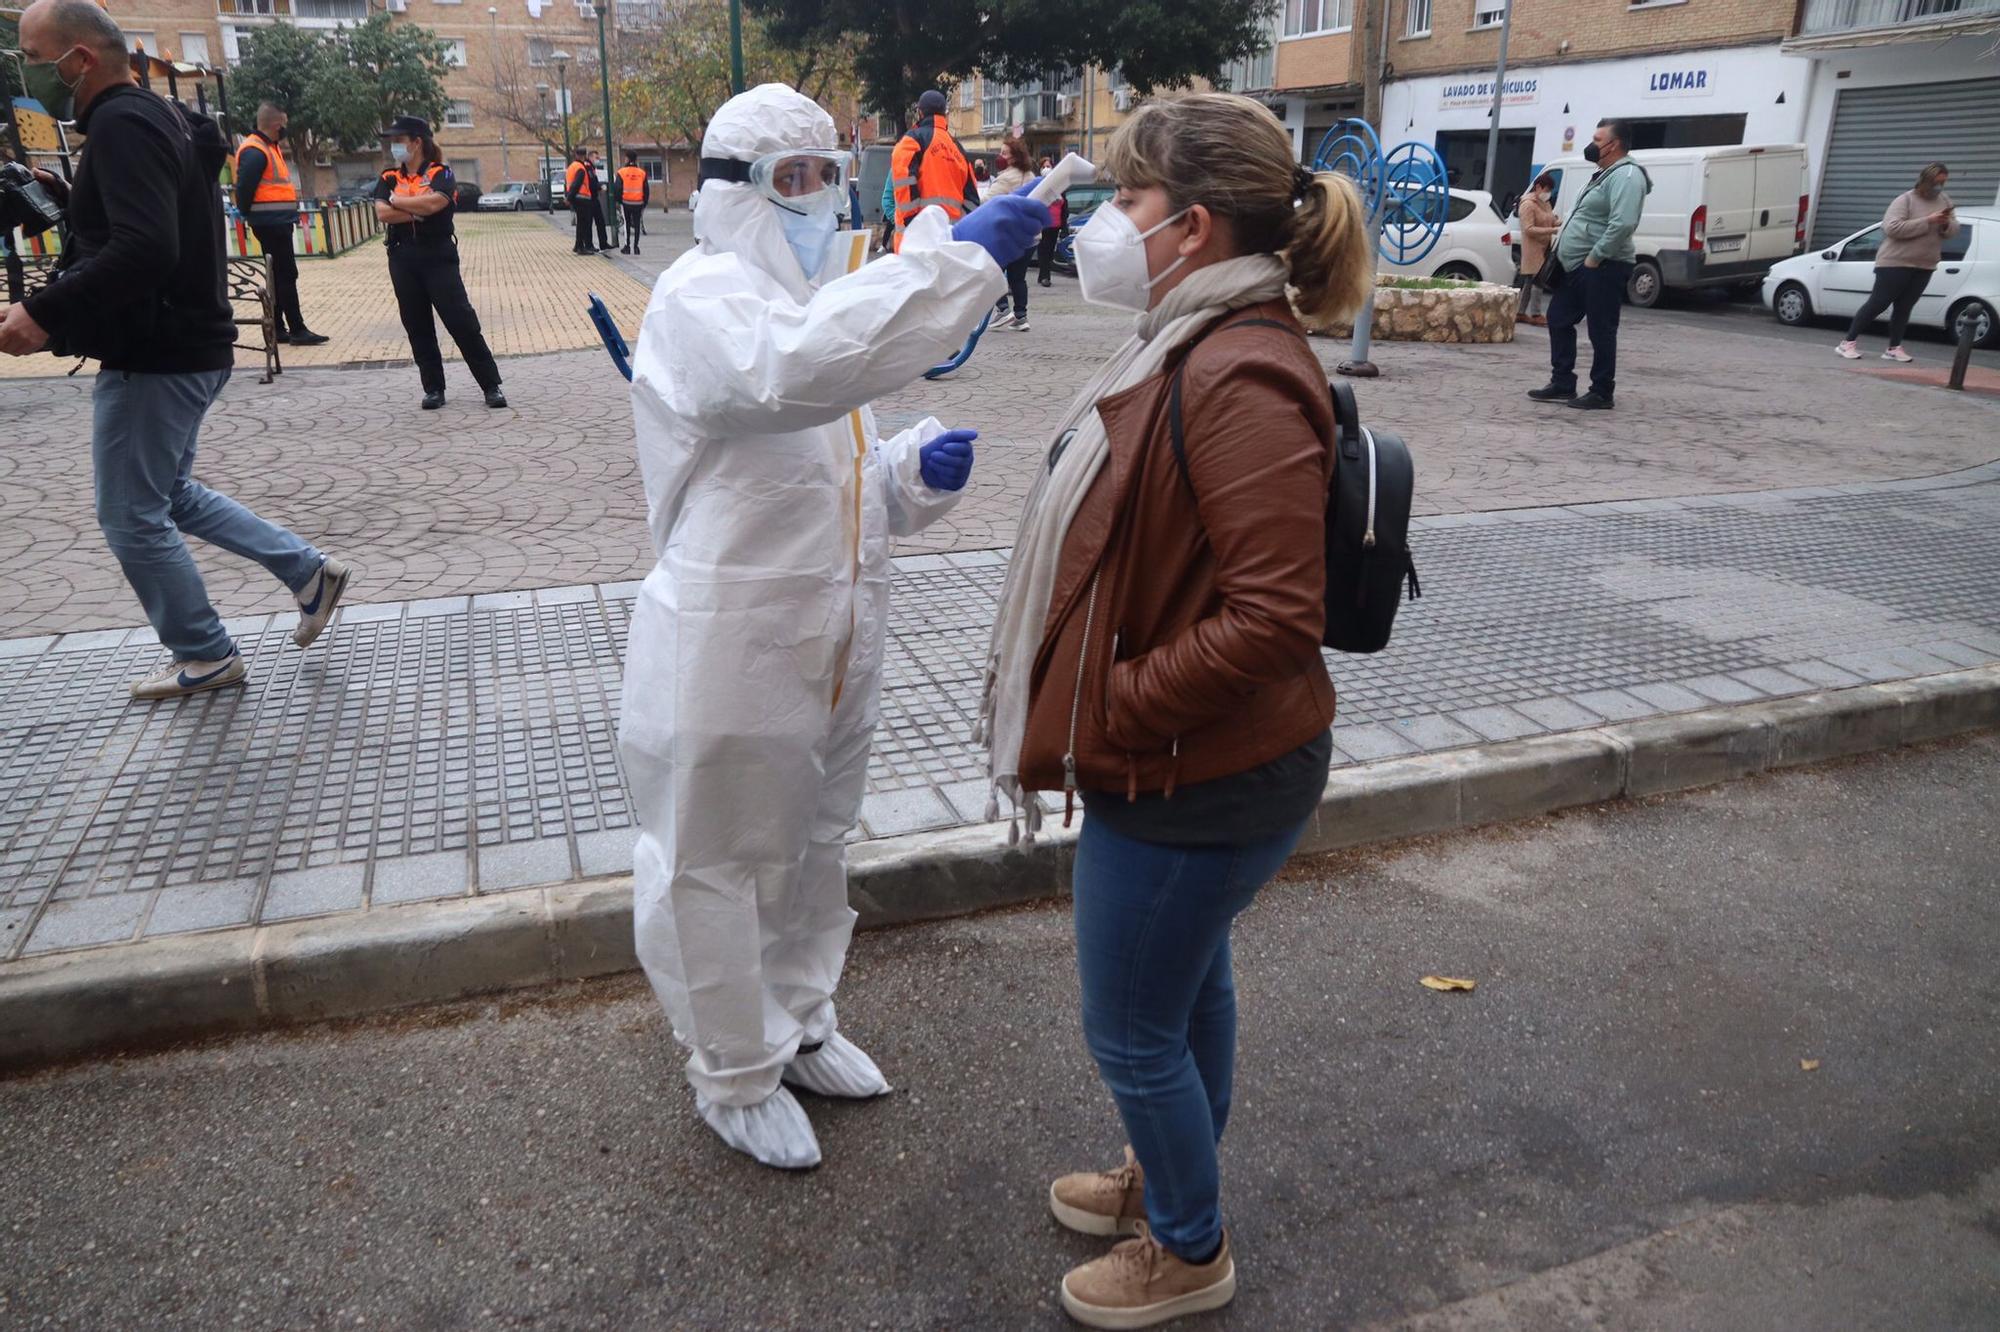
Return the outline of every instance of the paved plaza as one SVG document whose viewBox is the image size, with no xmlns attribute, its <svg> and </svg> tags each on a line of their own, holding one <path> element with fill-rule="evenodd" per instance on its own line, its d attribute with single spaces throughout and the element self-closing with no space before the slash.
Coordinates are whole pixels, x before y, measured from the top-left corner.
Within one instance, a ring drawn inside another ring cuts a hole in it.
<svg viewBox="0 0 2000 1332">
<path fill-rule="evenodd" d="M 361 567 L 350 603 L 329 639 L 305 654 L 290 648 L 288 598 L 250 565 L 196 549 L 251 664 L 251 688 L 165 705 L 126 704 L 123 686 L 160 656 L 91 518 L 86 378 L 0 383 L 0 417 L 13 424 L 0 458 L 0 654 L 19 679 L 0 707 L 0 958 L 564 881 L 627 867 L 632 834 L 614 747 L 620 663 L 634 580 L 650 566 L 625 387 L 599 351 L 514 356 L 503 363 L 511 408 L 487 412 L 455 366 L 447 409 L 419 414 L 413 369 L 296 367 L 269 387 L 239 374 L 204 430 L 202 477 Z M 1724 319 L 1703 326 L 1629 311 L 1618 413 L 1586 416 L 1521 398 L 1546 376 L 1544 334 L 1530 329 L 1511 347 L 1380 346 L 1386 378 L 1357 387 L 1368 420 L 1402 431 L 1418 457 L 1422 599 L 1409 607 L 1390 652 L 1335 660 L 1340 764 L 1974 665 L 2000 657 L 2000 403 L 1906 384 L 1836 360 L 1816 341 Z M 986 802 L 968 733 L 980 653 L 1021 499 L 1071 393 L 1129 326 L 1061 284 L 1033 291 L 1032 331 L 990 333 L 963 372 L 879 403 L 886 429 L 928 414 L 982 431 L 979 471 L 955 515 L 901 549 L 884 712 L 861 835 L 888 836 L 975 820 Z M 627 329 L 659 260 L 578 259 L 544 218 L 469 219 L 489 266 L 518 264 L 534 294 L 481 304 L 494 336 L 586 345 L 580 289 L 621 290 Z M 329 357 L 393 356 L 359 336 Z M 1329 364 L 1346 348 L 1317 341 Z"/>
</svg>

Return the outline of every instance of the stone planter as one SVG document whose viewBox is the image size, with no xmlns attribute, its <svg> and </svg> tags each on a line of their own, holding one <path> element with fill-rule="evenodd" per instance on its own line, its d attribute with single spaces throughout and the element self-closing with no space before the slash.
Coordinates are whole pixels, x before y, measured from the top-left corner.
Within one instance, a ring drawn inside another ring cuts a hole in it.
<svg viewBox="0 0 2000 1332">
<path fill-rule="evenodd" d="M 1518 293 L 1514 287 L 1470 282 L 1448 288 L 1409 288 L 1390 285 L 1397 279 L 1378 275 L 1372 335 L 1375 340 L 1475 343 L 1511 342 L 1514 337 Z M 1310 326 L 1312 331 L 1342 338 L 1352 336 L 1352 324 L 1345 321 L 1329 325 Z"/>
</svg>

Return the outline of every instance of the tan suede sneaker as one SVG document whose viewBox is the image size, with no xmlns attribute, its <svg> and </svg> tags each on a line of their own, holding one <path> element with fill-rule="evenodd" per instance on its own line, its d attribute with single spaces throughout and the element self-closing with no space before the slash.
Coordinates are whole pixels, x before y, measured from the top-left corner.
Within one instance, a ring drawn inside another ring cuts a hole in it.
<svg viewBox="0 0 2000 1332">
<path fill-rule="evenodd" d="M 1142 1223 L 1138 1237 L 1120 1242 L 1108 1255 L 1073 1269 L 1062 1281 L 1061 1300 L 1070 1316 L 1086 1326 L 1108 1329 L 1137 1329 L 1221 1307 L 1232 1301 L 1237 1286 L 1227 1233 L 1215 1258 L 1201 1267 L 1184 1262 L 1155 1241 Z"/>
<path fill-rule="evenodd" d="M 1125 1147 L 1125 1165 L 1112 1170 L 1064 1175 L 1053 1183 L 1049 1192 L 1052 1215 L 1066 1228 L 1091 1236 L 1136 1235 L 1145 1218 L 1143 1171 L 1130 1146 Z"/>
</svg>

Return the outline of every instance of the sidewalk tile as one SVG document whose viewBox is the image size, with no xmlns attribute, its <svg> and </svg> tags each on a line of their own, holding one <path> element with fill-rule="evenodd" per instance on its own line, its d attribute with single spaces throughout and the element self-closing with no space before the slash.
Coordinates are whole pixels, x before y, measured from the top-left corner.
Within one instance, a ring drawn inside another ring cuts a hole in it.
<svg viewBox="0 0 2000 1332">
<path fill-rule="evenodd" d="M 273 875 L 259 919 L 264 923 L 362 908 L 364 904 L 363 887 L 366 867 L 358 861 L 320 866 Z"/>
<path fill-rule="evenodd" d="M 337 613 L 339 622 L 350 625 L 370 623 L 380 623 L 396 621 L 402 618 L 405 607 L 404 602 L 389 602 L 373 604 L 355 604 L 343 602 Z"/>
<path fill-rule="evenodd" d="M 1905 668 L 1905 674 L 1911 676 L 1942 673 L 1953 670 L 1957 664 L 1920 648 L 1907 646 L 1891 649 L 1890 658 Z"/>
<path fill-rule="evenodd" d="M 33 913 L 33 907 L 18 906 L 0 910 L 0 960 L 12 958 L 17 947 L 26 936 L 29 919 Z"/>
<path fill-rule="evenodd" d="M 249 921 L 255 904 L 257 879 L 245 877 L 223 882 L 182 885 L 165 888 L 159 894 L 145 929 L 145 937 L 244 924 Z"/>
<path fill-rule="evenodd" d="M 890 836 L 951 825 L 959 820 L 936 792 L 927 786 L 896 791 L 873 793 L 863 799 L 861 818 L 869 833 L 876 837 Z"/>
<path fill-rule="evenodd" d="M 1812 683 L 1778 668 L 1764 667 L 1755 667 L 1728 673 L 1732 677 L 1770 696 L 1781 696 L 1809 692 L 1813 689 Z"/>
<path fill-rule="evenodd" d="M 926 554 L 897 557 L 892 563 L 898 572 L 913 573 L 941 571 L 952 567 L 942 554 Z"/>
<path fill-rule="evenodd" d="M 232 638 L 251 639 L 261 637 L 272 625 L 275 616 L 267 614 L 228 618 L 223 619 L 223 628 Z"/>
<path fill-rule="evenodd" d="M 465 596 L 452 596 L 417 600 L 407 603 L 406 612 L 411 619 L 455 615 L 467 611 L 469 598 Z"/>
<path fill-rule="evenodd" d="M 1690 690 L 1677 685 L 1665 683 L 1648 684 L 1631 686 L 1627 691 L 1663 712 L 1697 710 L 1709 706 L 1711 700 Z"/>
<path fill-rule="evenodd" d="M 1880 650 L 1828 655 L 1825 660 L 1836 667 L 1849 672 L 1868 682 L 1881 682 L 1907 678 L 1911 671 L 1890 652 Z"/>
<path fill-rule="evenodd" d="M 960 820 L 966 823 L 979 823 L 986 821 L 986 809 L 992 790 L 991 783 L 981 778 L 950 783 L 940 788 Z M 1001 801 L 1003 817 L 1006 801 Z"/>
<path fill-rule="evenodd" d="M 52 650 L 61 653 L 96 650 L 123 646 L 132 629 L 124 628 L 63 634 Z"/>
<path fill-rule="evenodd" d="M 577 835 L 576 841 L 581 872 L 584 877 L 631 873 L 633 865 L 633 852 L 638 829 L 627 827 Z"/>
<path fill-rule="evenodd" d="M 644 579 L 604 583 L 599 588 L 601 595 L 607 600 L 635 600 L 643 587 Z"/>
<path fill-rule="evenodd" d="M 997 550 L 973 550 L 948 553 L 945 558 L 954 568 L 979 568 L 1003 565 L 1007 564 L 1007 553 Z"/>
<path fill-rule="evenodd" d="M 53 635 L 38 636 L 0 640 L 0 659 L 38 655 L 53 646 L 57 641 L 57 637 Z"/>
<path fill-rule="evenodd" d="M 524 842 L 513 842 L 481 846 L 478 856 L 479 892 L 487 893 L 568 882 L 573 879 L 568 837 L 559 836 Z M 378 880 L 382 863 L 378 861 Z"/>
<path fill-rule="evenodd" d="M 1971 647 L 1952 640 L 1931 641 L 1922 645 L 1924 650 L 1963 669 L 1978 668 L 1992 663 L 1997 659 L 1993 653 Z"/>
<path fill-rule="evenodd" d="M 1805 680 L 1822 689 L 1843 688 L 1855 686 L 1865 682 L 1861 677 L 1822 661 L 1811 660 L 1787 663 L 1781 668 L 1787 673 Z"/>
<path fill-rule="evenodd" d="M 370 901 L 375 907 L 464 895 L 468 885 L 468 860 L 465 851 L 453 850 L 405 856 L 376 858 Z"/>
<path fill-rule="evenodd" d="M 1542 733 L 1546 727 L 1516 710 L 1505 706 L 1491 705 L 1453 712 L 1451 716 L 1457 722 L 1491 741 L 1504 741 Z"/>
<path fill-rule="evenodd" d="M 50 903 L 34 929 L 23 952 L 30 955 L 62 949 L 121 942 L 132 938 L 151 896 L 146 893 L 121 893 L 103 896 Z"/>
<path fill-rule="evenodd" d="M 1366 723 L 1360 725 L 1343 727 L 1336 724 L 1333 733 L 1334 742 L 1341 750 L 1359 762 L 1367 762 L 1385 758 L 1400 757 L 1419 752 L 1416 745 L 1381 723 Z"/>
<path fill-rule="evenodd" d="M 1560 731 L 1598 726 L 1605 718 L 1569 699 L 1548 696 L 1511 705 L 1518 711 L 1552 731 Z"/>
<path fill-rule="evenodd" d="M 1681 681 L 1682 686 L 1718 703 L 1732 704 L 1756 701 L 1766 696 L 1764 691 L 1741 680 L 1725 675 L 1708 675 Z"/>
<path fill-rule="evenodd" d="M 1482 737 L 1477 733 L 1443 716 L 1431 714 L 1397 719 L 1389 725 L 1395 734 L 1425 750 L 1435 750 L 1461 747 L 1478 743 Z"/>
<path fill-rule="evenodd" d="M 1603 689 L 1579 693 L 1573 696 L 1573 701 L 1611 721 L 1624 721 L 1655 715 L 1658 710 L 1621 689 Z"/>
<path fill-rule="evenodd" d="M 531 608 L 535 602 L 532 591 L 510 591 L 477 595 L 472 598 L 471 607 L 472 611 L 511 611 Z"/>
<path fill-rule="evenodd" d="M 551 606 L 590 603 L 596 600 L 597 591 L 594 585 L 579 584 L 537 589 L 533 593 L 536 604 L 543 606 Z"/>
</svg>

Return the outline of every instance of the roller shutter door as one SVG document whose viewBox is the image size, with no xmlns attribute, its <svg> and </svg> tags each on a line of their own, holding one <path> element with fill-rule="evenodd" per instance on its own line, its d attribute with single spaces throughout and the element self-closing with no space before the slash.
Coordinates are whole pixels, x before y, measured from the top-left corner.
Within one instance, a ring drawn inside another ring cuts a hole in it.
<svg viewBox="0 0 2000 1332">
<path fill-rule="evenodd" d="M 1923 164 L 1940 159 L 1952 168 L 1948 192 L 1963 206 L 1991 206 L 2000 187 L 2000 78 L 1898 87 L 1850 89 L 1840 92 L 1820 183 L 1813 235 L 1814 247 L 1823 247 L 1880 220 L 1890 201 L 1912 187 Z"/>
</svg>

